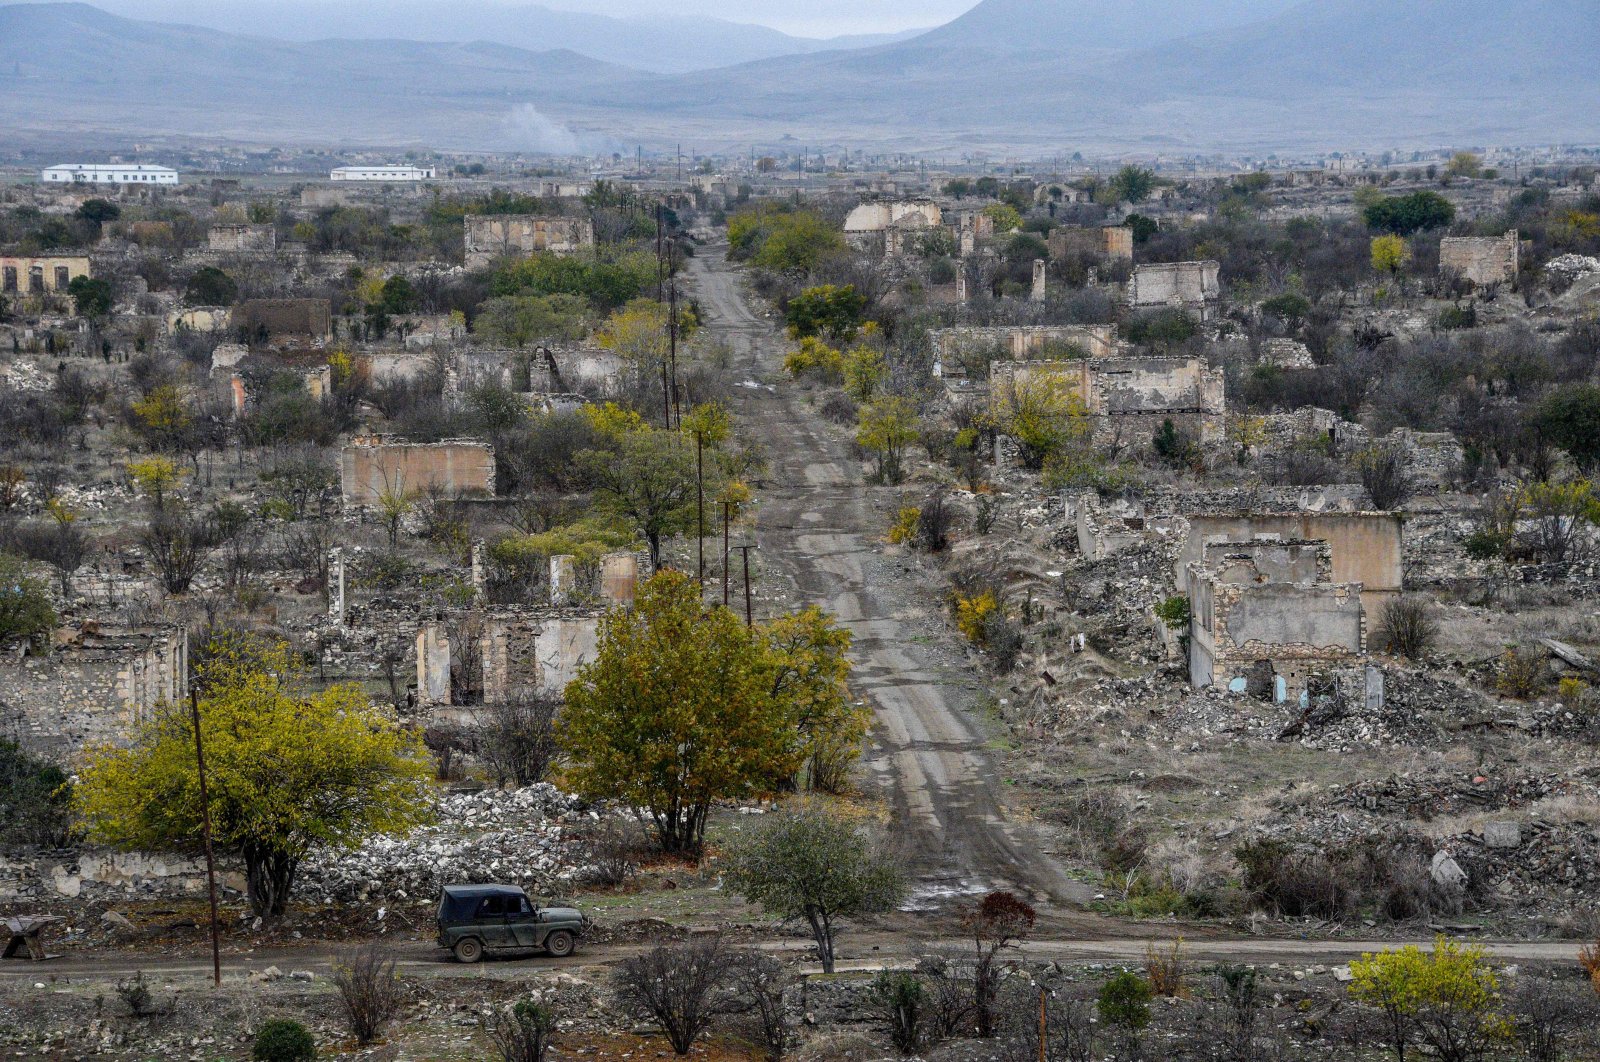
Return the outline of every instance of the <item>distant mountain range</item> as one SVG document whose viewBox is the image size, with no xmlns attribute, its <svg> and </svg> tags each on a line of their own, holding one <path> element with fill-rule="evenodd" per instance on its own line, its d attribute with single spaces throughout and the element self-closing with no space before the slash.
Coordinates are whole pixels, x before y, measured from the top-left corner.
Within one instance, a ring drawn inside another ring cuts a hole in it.
<svg viewBox="0 0 1600 1062">
<path fill-rule="evenodd" d="M 537 4 L 510 4 L 471 0 L 236 0 L 224 4 L 198 0 L 104 0 L 96 6 L 124 17 L 193 25 L 235 33 L 297 41 L 332 39 L 400 39 L 429 42 L 491 41 L 533 51 L 572 50 L 601 61 L 657 73 L 679 73 L 789 55 L 893 43 L 923 31 L 817 39 L 792 36 L 768 27 L 712 18 L 668 15 L 624 18 L 554 9 Z"/>
<path fill-rule="evenodd" d="M 83 4 L 0 5 L 0 126 L 24 136 L 51 130 L 493 150 L 631 150 L 634 144 L 711 148 L 779 142 L 917 151 L 1157 151 L 1415 147 L 1600 141 L 1600 25 L 1595 0 L 1126 0 L 987 0 L 950 24 L 908 39 L 870 47 L 770 56 L 714 69 L 660 74 L 562 49 L 526 50 L 510 28 L 484 35 L 495 44 L 379 39 L 283 40 L 121 18 Z M 435 0 L 400 0 L 395 8 L 422 9 Z"/>
</svg>

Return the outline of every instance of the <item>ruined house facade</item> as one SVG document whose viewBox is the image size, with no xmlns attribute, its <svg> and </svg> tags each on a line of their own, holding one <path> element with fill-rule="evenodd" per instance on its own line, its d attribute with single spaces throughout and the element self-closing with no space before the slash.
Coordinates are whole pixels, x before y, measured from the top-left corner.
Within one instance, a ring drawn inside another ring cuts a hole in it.
<svg viewBox="0 0 1600 1062">
<path fill-rule="evenodd" d="M 1219 262 L 1207 261 L 1145 264 L 1135 267 L 1127 289 L 1128 304 L 1135 310 L 1148 310 L 1164 308 L 1181 309 L 1195 314 L 1203 320 L 1211 319 L 1221 298 Z"/>
<path fill-rule="evenodd" d="M 950 374 L 967 355 L 1003 350 L 1011 360 L 1028 360 L 1033 356 L 1053 348 L 1061 350 L 1075 348 L 1088 358 L 1110 358 L 1119 350 L 1115 325 L 1069 325 L 1064 326 L 977 326 L 936 329 L 929 333 L 935 360 L 935 375 Z"/>
<path fill-rule="evenodd" d="M 384 435 L 358 436 L 342 449 L 340 467 L 341 493 L 346 506 L 368 506 L 378 504 L 383 495 L 438 491 L 449 497 L 468 495 L 495 495 L 495 452 L 491 444 L 475 440 L 449 440 L 433 443 L 413 443 L 394 441 Z"/>
<path fill-rule="evenodd" d="M 332 329 L 331 304 L 327 299 L 257 299 L 244 301 L 232 310 L 231 325 L 249 341 L 303 340 L 320 341 L 329 338 Z"/>
<path fill-rule="evenodd" d="M 542 252 L 568 256 L 595 246 L 593 222 L 587 218 L 535 215 L 467 215 L 464 219 L 465 263 L 469 269 L 483 268 L 498 259 L 509 257 L 525 257 Z"/>
<path fill-rule="evenodd" d="M 1512 230 L 1501 237 L 1445 237 L 1440 244 L 1440 273 L 1449 276 L 1458 276 L 1480 287 L 1513 283 L 1519 271 L 1521 246 L 1518 230 Z"/>
<path fill-rule="evenodd" d="M 1237 692 L 1249 692 L 1280 703 L 1303 695 L 1313 677 L 1352 662 L 1364 652 L 1366 635 L 1361 583 L 1336 582 L 1327 542 L 1269 538 L 1205 544 L 1200 560 L 1188 564 L 1185 575 L 1191 611 L 1189 661 L 1191 683 L 1197 687 L 1222 686 Z"/>
<path fill-rule="evenodd" d="M 276 228 L 269 224 L 213 225 L 208 232 L 208 246 L 211 251 L 236 253 L 271 252 L 277 248 Z"/>
<path fill-rule="evenodd" d="M 1326 543 L 1329 551 L 1329 580 L 1341 584 L 1359 584 L 1366 609 L 1374 613 L 1403 589 L 1403 518 L 1398 513 L 1342 511 L 1289 513 L 1241 512 L 1191 515 L 1174 570 L 1174 583 L 1181 591 L 1187 583 L 1189 566 L 1206 561 L 1206 549 L 1217 543 L 1246 543 L 1262 539 Z"/>
<path fill-rule="evenodd" d="M 1121 356 L 1111 358 L 1005 362 L 996 360 L 991 366 L 990 387 L 991 403 L 1000 410 L 1017 388 L 1045 377 L 1063 382 L 1085 405 L 1097 440 L 1147 438 L 1168 421 L 1207 444 L 1223 437 L 1226 411 L 1224 372 L 1195 357 Z"/>
<path fill-rule="evenodd" d="M 1047 243 L 1051 259 L 1058 260 L 1081 255 L 1098 257 L 1110 260 L 1133 261 L 1133 229 L 1125 226 L 1102 226 L 1086 228 L 1060 228 L 1052 231 L 1048 238 Z"/>
<path fill-rule="evenodd" d="M 71 256 L 0 256 L 0 295 L 23 295 L 67 292 L 73 279 L 91 276 L 91 262 L 87 255 Z"/>
<path fill-rule="evenodd" d="M 24 748 L 66 762 L 90 745 L 124 741 L 130 729 L 164 703 L 175 703 L 187 696 L 188 630 L 177 626 L 119 627 L 85 621 L 56 631 L 49 651 L 35 654 L 18 645 L 6 650 L 0 665 L 0 707 L 7 730 L 15 732 Z"/>
</svg>

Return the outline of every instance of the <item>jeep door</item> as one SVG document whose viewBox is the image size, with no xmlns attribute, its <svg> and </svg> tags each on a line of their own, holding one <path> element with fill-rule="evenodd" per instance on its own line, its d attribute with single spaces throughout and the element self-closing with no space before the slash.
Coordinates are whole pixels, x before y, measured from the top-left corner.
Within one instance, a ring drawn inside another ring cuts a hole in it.
<svg viewBox="0 0 1600 1062">
<path fill-rule="evenodd" d="M 489 894 L 481 899 L 473 920 L 473 928 L 479 933 L 486 948 L 502 948 L 515 946 L 507 926 L 507 910 L 516 904 L 515 898 Z"/>
<path fill-rule="evenodd" d="M 543 946 L 546 929 L 541 923 L 537 909 L 533 907 L 527 897 L 509 898 L 507 902 L 516 909 L 507 914 L 507 925 L 515 946 L 531 948 Z"/>
</svg>

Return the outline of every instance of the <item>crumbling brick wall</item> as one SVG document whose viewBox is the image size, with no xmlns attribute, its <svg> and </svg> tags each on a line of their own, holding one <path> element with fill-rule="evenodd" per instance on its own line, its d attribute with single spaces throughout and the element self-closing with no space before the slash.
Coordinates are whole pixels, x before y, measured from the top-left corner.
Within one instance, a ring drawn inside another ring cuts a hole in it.
<svg viewBox="0 0 1600 1062">
<path fill-rule="evenodd" d="M 587 218 L 533 215 L 466 215 L 464 221 L 465 261 L 468 268 L 482 268 L 499 258 L 526 256 L 539 252 L 567 255 L 595 246 L 593 223 Z"/>
<path fill-rule="evenodd" d="M 1500 237 L 1447 237 L 1440 241 L 1440 273 L 1446 275 L 1457 275 L 1480 287 L 1514 282 L 1519 270 L 1521 245 L 1518 230 L 1512 230 Z"/>
<path fill-rule="evenodd" d="M 340 469 L 342 497 L 346 505 L 375 505 L 385 493 L 399 494 L 438 490 L 451 497 L 474 493 L 492 496 L 495 491 L 495 453 L 491 444 L 474 440 L 450 440 L 434 443 L 392 442 L 381 436 L 358 437 L 342 449 Z"/>
<path fill-rule="evenodd" d="M 15 646 L 0 663 L 0 705 L 6 728 L 15 732 L 23 746 L 57 759 L 69 759 L 88 745 L 124 741 L 130 728 L 162 703 L 177 702 L 187 694 L 188 641 L 186 628 L 176 626 L 123 628 L 84 622 L 57 631 L 50 651 L 35 655 Z"/>
</svg>

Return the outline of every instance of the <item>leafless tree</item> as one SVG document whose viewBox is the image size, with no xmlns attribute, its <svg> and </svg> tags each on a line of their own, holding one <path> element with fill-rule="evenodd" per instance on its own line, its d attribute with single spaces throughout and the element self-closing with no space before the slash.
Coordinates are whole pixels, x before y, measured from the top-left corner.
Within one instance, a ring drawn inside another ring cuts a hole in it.
<svg viewBox="0 0 1600 1062">
<path fill-rule="evenodd" d="M 192 516 L 180 511 L 176 506 L 165 506 L 154 513 L 148 526 L 139 536 L 139 542 L 161 575 L 163 585 L 169 594 L 176 595 L 186 593 L 195 577 L 216 545 L 216 536 L 210 520 L 203 516 Z"/>
<path fill-rule="evenodd" d="M 793 1032 L 786 1014 L 786 998 L 793 979 L 781 961 L 754 951 L 745 951 L 735 955 L 730 967 L 734 1007 L 749 1020 L 758 1036 L 758 1041 L 767 1062 L 781 1062 L 792 1045 Z"/>
<path fill-rule="evenodd" d="M 477 730 L 474 740 L 475 752 L 489 768 L 498 784 L 529 785 L 543 780 L 556 753 L 555 720 L 561 704 L 560 699 L 545 693 L 530 691 L 511 696 L 495 703 L 482 705 L 474 713 Z"/>
<path fill-rule="evenodd" d="M 615 975 L 614 987 L 620 1003 L 628 1010 L 645 1014 L 662 1029 L 676 1054 L 685 1055 L 729 1004 L 730 950 L 719 934 L 661 946 L 622 962 Z"/>
<path fill-rule="evenodd" d="M 404 1002 L 403 984 L 396 973 L 396 958 L 382 942 L 374 941 L 357 949 L 348 963 L 337 963 L 333 966 L 331 979 L 338 993 L 352 1034 L 361 1046 L 369 1045 L 398 1014 Z"/>
<path fill-rule="evenodd" d="M 1429 652 L 1438 641 L 1439 625 L 1426 603 L 1415 598 L 1397 597 L 1387 602 L 1381 611 L 1379 642 L 1392 651 L 1412 660 L 1419 660 Z"/>
</svg>

